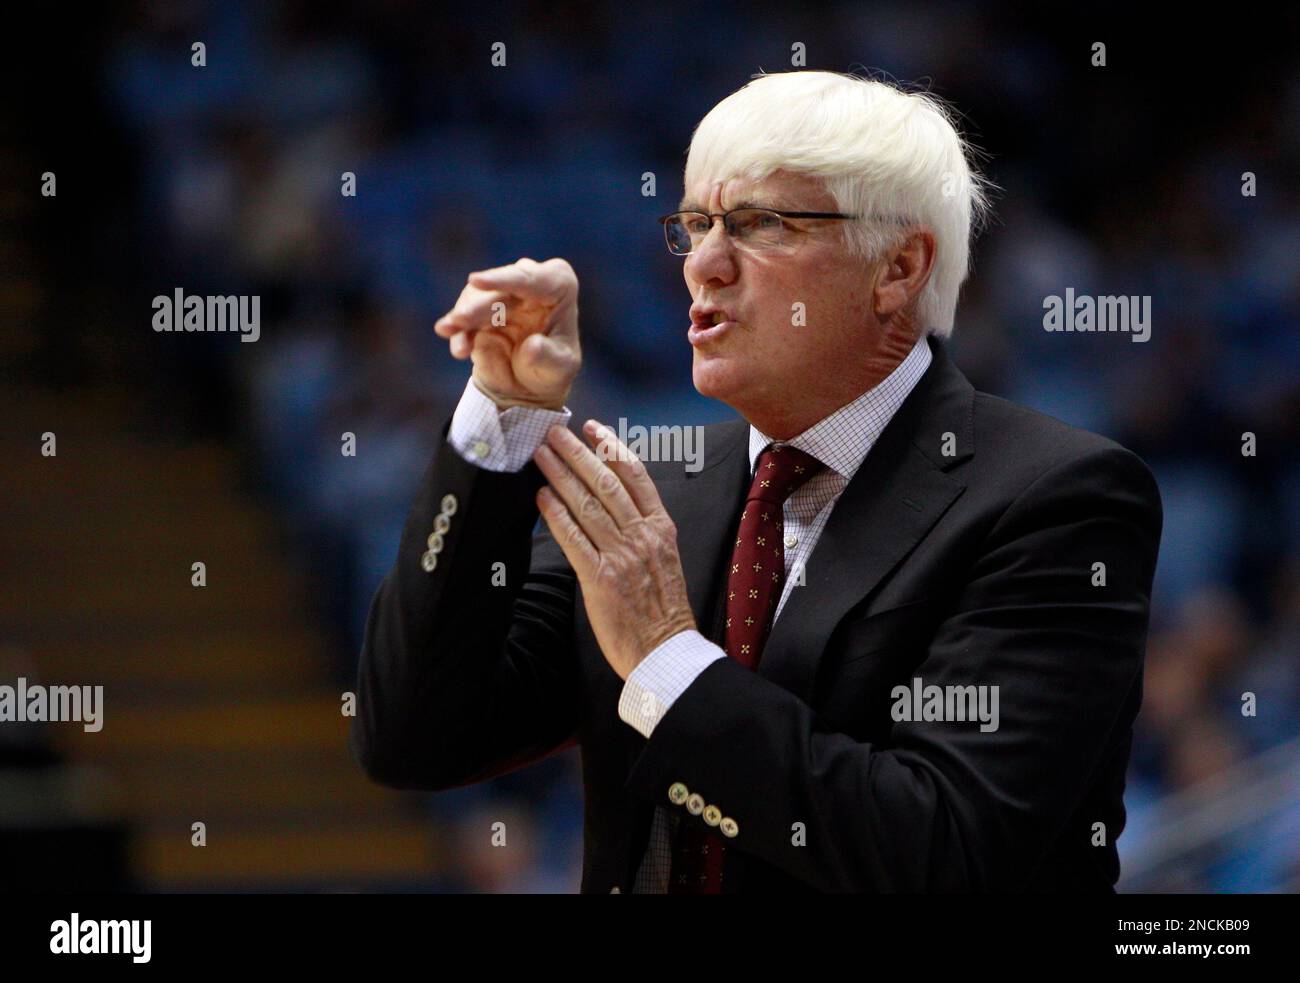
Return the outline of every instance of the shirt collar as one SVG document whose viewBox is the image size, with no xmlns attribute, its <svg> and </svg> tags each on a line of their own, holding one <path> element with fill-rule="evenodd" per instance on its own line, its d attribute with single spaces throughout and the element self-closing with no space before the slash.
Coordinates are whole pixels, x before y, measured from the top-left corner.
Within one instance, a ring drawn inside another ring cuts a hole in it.
<svg viewBox="0 0 1300 983">
<path fill-rule="evenodd" d="M 851 479 L 878 437 L 931 363 L 932 357 L 926 336 L 922 335 L 904 360 L 881 382 L 791 439 L 778 442 L 805 451 L 847 480 Z M 752 475 L 759 455 L 774 440 L 751 425 L 749 445 L 750 471 Z"/>
</svg>

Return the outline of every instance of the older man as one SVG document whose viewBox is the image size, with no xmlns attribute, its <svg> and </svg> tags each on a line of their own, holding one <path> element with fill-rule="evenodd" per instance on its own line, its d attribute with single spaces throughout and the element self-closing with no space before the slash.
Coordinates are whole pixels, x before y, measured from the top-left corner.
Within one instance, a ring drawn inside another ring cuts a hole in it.
<svg viewBox="0 0 1300 983">
<path fill-rule="evenodd" d="M 564 260 L 517 263 L 471 274 L 459 301 L 434 327 L 474 369 L 406 525 L 397 560 L 373 600 L 361 659 L 352 751 L 374 780 L 397 787 L 443 789 L 501 774 L 575 742 L 581 746 L 585 792 L 583 892 L 736 893 L 820 891 L 1113 890 L 1132 722 L 1139 706 L 1149 596 L 1161 526 L 1160 493 L 1143 462 L 1115 443 L 973 389 L 945 352 L 973 231 L 987 210 L 985 185 L 941 102 L 877 81 L 816 71 L 762 76 L 715 106 L 693 135 L 680 210 L 662 219 L 669 250 L 684 257 L 695 388 L 732 406 L 743 419 L 706 428 L 702 469 L 636 461 L 606 426 L 587 420 L 581 440 L 566 429 L 565 401 L 580 366 L 576 276 Z"/>
</svg>

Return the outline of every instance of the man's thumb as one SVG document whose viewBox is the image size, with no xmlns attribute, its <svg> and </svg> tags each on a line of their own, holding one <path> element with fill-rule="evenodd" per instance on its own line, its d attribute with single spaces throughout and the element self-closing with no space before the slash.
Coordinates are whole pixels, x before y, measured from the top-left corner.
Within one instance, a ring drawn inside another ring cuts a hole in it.
<svg viewBox="0 0 1300 983">
<path fill-rule="evenodd" d="M 533 371 L 563 368 L 571 359 L 570 349 L 559 340 L 540 333 L 536 333 L 527 337 L 521 344 L 520 350 L 525 364 Z"/>
</svg>

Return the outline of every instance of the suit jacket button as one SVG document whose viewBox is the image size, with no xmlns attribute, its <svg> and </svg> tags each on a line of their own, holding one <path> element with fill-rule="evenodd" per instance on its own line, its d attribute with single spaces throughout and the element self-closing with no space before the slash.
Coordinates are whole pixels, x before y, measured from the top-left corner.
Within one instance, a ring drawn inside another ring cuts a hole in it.
<svg viewBox="0 0 1300 983">
<path fill-rule="evenodd" d="M 704 810 L 705 804 L 703 797 L 697 793 L 692 793 L 688 798 L 686 802 L 686 809 L 693 815 L 698 815 Z"/>
<path fill-rule="evenodd" d="M 733 838 L 738 835 L 738 824 L 732 817 L 723 817 L 720 822 L 720 831 L 729 838 Z"/>
<path fill-rule="evenodd" d="M 443 496 L 441 503 L 441 512 L 447 516 L 451 516 L 456 512 L 458 504 L 456 496 L 450 493 Z"/>
<path fill-rule="evenodd" d="M 437 557 L 432 551 L 426 551 L 421 558 L 421 566 L 427 573 L 432 573 L 436 567 L 437 563 Z"/>
<path fill-rule="evenodd" d="M 681 805 L 688 798 L 688 789 L 682 782 L 675 782 L 670 788 L 668 792 L 668 796 L 674 805 Z"/>
<path fill-rule="evenodd" d="M 718 826 L 722 818 L 721 810 L 715 805 L 709 803 L 704 810 L 703 815 L 703 819 L 705 823 L 711 826 Z"/>
</svg>

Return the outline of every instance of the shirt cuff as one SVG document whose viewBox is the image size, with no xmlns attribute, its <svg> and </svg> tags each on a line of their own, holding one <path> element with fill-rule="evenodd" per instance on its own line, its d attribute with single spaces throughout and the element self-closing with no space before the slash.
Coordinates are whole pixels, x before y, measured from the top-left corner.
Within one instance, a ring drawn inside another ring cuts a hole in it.
<svg viewBox="0 0 1300 983">
<path fill-rule="evenodd" d="M 566 427 L 572 414 L 567 407 L 560 410 L 515 406 L 502 410 L 475 385 L 471 377 L 454 412 L 448 434 L 448 442 L 466 461 L 488 470 L 500 472 L 518 472 L 524 467 L 544 440 L 549 429 L 556 424 Z"/>
<path fill-rule="evenodd" d="M 623 687 L 618 706 L 618 712 L 621 719 L 649 739 L 656 723 L 700 673 L 717 659 L 728 657 L 722 648 L 706 639 L 695 629 L 680 632 L 653 649 L 630 673 Z"/>
</svg>

